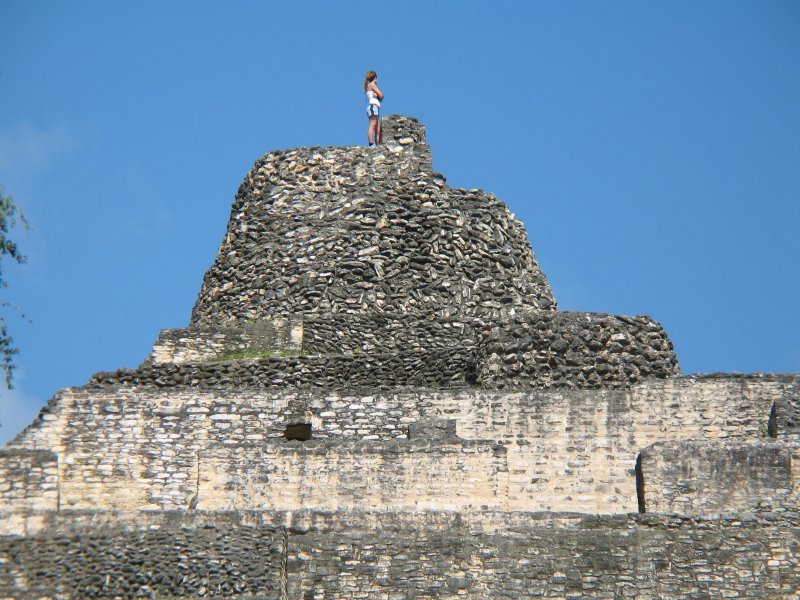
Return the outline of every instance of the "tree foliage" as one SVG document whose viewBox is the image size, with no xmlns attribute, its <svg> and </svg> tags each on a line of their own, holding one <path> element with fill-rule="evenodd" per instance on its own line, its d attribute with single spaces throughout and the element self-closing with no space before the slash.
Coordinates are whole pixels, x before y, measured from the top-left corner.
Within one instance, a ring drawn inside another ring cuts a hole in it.
<svg viewBox="0 0 800 600">
<path fill-rule="evenodd" d="M 10 259 L 20 264 L 26 262 L 26 257 L 21 252 L 16 242 L 9 237 L 13 229 L 19 225 L 27 228 L 28 224 L 23 214 L 14 202 L 11 194 L 4 194 L 0 187 L 0 288 L 8 286 L 3 269 L 3 259 Z M 5 315 L 0 315 L 0 370 L 4 372 L 6 385 L 10 389 L 12 385 L 14 366 L 14 358 L 18 353 L 18 349 L 13 346 L 13 338 L 9 335 Z M 5 309 L 11 305 L 7 302 L 1 302 L 0 307 Z"/>
</svg>

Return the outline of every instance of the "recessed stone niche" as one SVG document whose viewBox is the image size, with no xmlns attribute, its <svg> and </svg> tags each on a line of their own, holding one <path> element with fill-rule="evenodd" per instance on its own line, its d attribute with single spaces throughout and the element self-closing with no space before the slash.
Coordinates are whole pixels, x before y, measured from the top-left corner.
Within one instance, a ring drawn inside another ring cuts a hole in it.
<svg viewBox="0 0 800 600">
<path fill-rule="evenodd" d="M 289 441 L 295 440 L 304 441 L 310 440 L 312 436 L 312 429 L 310 424 L 304 423 L 297 423 L 295 424 L 291 424 L 287 426 L 284 432 L 284 437 Z"/>
</svg>

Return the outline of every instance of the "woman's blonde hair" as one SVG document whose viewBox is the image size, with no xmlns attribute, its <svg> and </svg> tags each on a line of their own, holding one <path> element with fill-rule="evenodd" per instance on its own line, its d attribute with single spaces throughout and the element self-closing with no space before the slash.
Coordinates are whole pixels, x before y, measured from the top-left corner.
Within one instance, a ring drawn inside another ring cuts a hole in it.
<svg viewBox="0 0 800 600">
<path fill-rule="evenodd" d="M 377 78 L 377 74 L 375 71 L 371 70 L 366 74 L 364 81 L 364 90 L 366 91 L 368 88 L 369 83 L 370 83 L 375 79 Z"/>
</svg>

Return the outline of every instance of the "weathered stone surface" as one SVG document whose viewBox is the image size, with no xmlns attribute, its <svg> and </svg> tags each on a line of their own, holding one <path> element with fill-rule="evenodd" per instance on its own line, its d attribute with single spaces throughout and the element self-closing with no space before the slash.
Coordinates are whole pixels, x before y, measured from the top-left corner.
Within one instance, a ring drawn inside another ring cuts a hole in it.
<svg viewBox="0 0 800 600">
<path fill-rule="evenodd" d="M 685 515 L 699 515 L 763 510 L 800 505 L 800 482 L 793 470 L 793 462 L 800 459 L 800 446 L 761 441 L 725 441 L 692 440 L 679 442 L 659 442 L 647 447 L 640 453 L 637 468 L 641 474 L 639 494 L 641 512 L 675 513 Z"/>
<path fill-rule="evenodd" d="M 12 507 L 16 510 L 59 510 L 58 488 L 58 464 L 57 455 L 47 450 L 11 449 L 2 449 L 0 453 L 0 505 L 7 508 Z"/>
<path fill-rule="evenodd" d="M 475 359 L 456 348 L 436 351 L 399 352 L 383 355 L 367 355 L 297 356 L 226 360 L 208 363 L 181 363 L 144 364 L 137 369 L 123 369 L 112 373 L 101 372 L 94 375 L 89 382 L 90 386 L 146 385 L 162 388 L 209 387 L 263 388 L 278 387 L 335 389 L 373 387 L 381 389 L 411 385 L 441 387 L 464 385 L 475 380 Z"/>
<path fill-rule="evenodd" d="M 73 523 L 69 516 L 60 520 L 55 513 L 48 530 L 24 537 L 0 536 L 0 593 L 3 597 L 24 598 L 130 598 L 153 597 L 227 597 L 258 593 L 260 597 L 280 598 L 285 574 L 285 530 L 263 525 L 252 527 L 238 519 L 222 516 L 200 523 L 177 514 L 164 513 L 149 518 L 141 514 L 132 524 L 123 517 L 102 524 L 103 518 Z"/>
<path fill-rule="evenodd" d="M 800 593 L 800 522 L 798 518 L 800 375 L 680 375 L 672 344 L 663 328 L 650 317 L 557 311 L 550 287 L 536 263 L 522 225 L 491 193 L 450 188 L 432 166 L 423 128 L 415 119 L 396 116 L 384 120 L 386 144 L 379 148 L 306 148 L 273 152 L 260 159 L 240 187 L 218 257 L 206 276 L 188 328 L 163 331 L 141 367 L 97 374 L 83 387 L 61 390 L 0 455 L 0 597 L 108 597 L 377 598 L 718 598 L 794 597 Z"/>
<path fill-rule="evenodd" d="M 236 328 L 212 327 L 195 327 L 187 329 L 174 329 L 162 330 L 146 363 L 173 363 L 177 364 L 213 361 L 247 354 L 298 355 L 302 353 L 303 323 L 300 319 L 277 318 L 270 320 L 262 320 L 256 323 L 246 323 Z"/>
<path fill-rule="evenodd" d="M 796 442 L 800 440 L 800 378 L 795 378 L 785 393 L 781 395 L 781 401 L 776 404 L 772 417 L 773 421 L 772 426 L 775 430 L 774 435 L 779 435 L 783 441 Z M 759 389 L 753 393 L 760 393 Z"/>
<path fill-rule="evenodd" d="M 482 462 L 465 453 L 455 467 L 448 462 L 452 448 L 469 441 L 503 446 L 506 471 L 497 476 L 508 480 L 496 493 L 507 510 L 570 510 L 597 513 L 634 512 L 638 508 L 635 471 L 637 455 L 650 444 L 672 441 L 763 440 L 772 408 L 791 393 L 797 378 L 730 376 L 649 380 L 625 390 L 503 390 L 400 388 L 389 390 L 333 390 L 269 388 L 191 388 L 139 386 L 101 386 L 63 390 L 48 404 L 39 420 L 10 443 L 14 449 L 47 449 L 58 455 L 61 465 L 58 491 L 62 509 L 146 509 L 191 508 L 218 501 L 203 482 L 215 457 L 225 456 L 230 473 L 256 473 L 259 453 L 267 465 L 276 457 L 293 468 L 272 476 L 266 492 L 259 492 L 268 504 L 285 491 L 279 481 L 303 481 L 305 498 L 351 497 L 338 503 L 341 508 L 360 507 L 358 478 L 339 477 L 332 491 L 319 476 L 326 468 L 319 455 L 329 455 L 331 462 L 343 460 L 351 471 L 380 472 L 390 480 L 407 480 L 407 487 L 428 490 L 428 479 L 446 478 L 452 468 L 486 473 Z M 429 465 L 411 478 L 393 448 L 410 456 L 418 452 Z M 310 441 L 303 443 L 286 441 L 286 428 L 302 423 L 310 425 Z M 263 508 L 263 504 L 246 504 L 253 496 L 243 493 L 239 508 Z M 713 501 L 724 502 L 727 495 L 721 489 Z M 413 443 L 398 447 L 388 445 L 405 440 Z"/>
<path fill-rule="evenodd" d="M 411 315 L 302 315 L 237 329 L 194 328 L 163 331 L 149 360 L 158 366 L 111 375 L 99 373 L 92 382 L 117 383 L 154 383 L 158 385 L 219 385 L 219 372 L 236 373 L 243 385 L 278 385 L 357 386 L 366 384 L 360 378 L 342 379 L 339 364 L 350 361 L 337 356 L 369 355 L 380 381 L 393 385 L 438 385 L 451 381 L 474 383 L 486 388 L 525 387 L 589 388 L 622 387 L 644 379 L 670 377 L 680 374 L 672 344 L 663 328 L 648 316 L 630 317 L 597 313 L 530 311 L 501 320 L 465 319 L 419 319 Z M 431 365 L 440 365 L 443 356 L 459 357 L 451 366 L 464 369 L 462 375 L 443 378 L 429 372 L 421 379 L 416 371 L 405 368 L 408 361 L 424 355 Z M 260 367 L 254 376 L 252 364 L 231 363 L 224 366 L 208 364 L 232 358 L 237 352 L 276 357 L 295 355 L 291 360 L 272 361 L 268 372 Z M 286 377 L 276 376 L 275 371 L 286 369 Z M 175 376 L 188 370 L 193 370 L 190 376 Z M 362 371 L 347 369 L 351 373 L 363 375 Z M 183 365 L 178 370 L 171 363 Z"/>
<path fill-rule="evenodd" d="M 512 317 L 488 326 L 479 344 L 479 369 L 478 380 L 484 387 L 499 388 L 510 386 L 595 388 L 602 387 L 621 387 L 647 378 L 666 378 L 681 374 L 672 344 L 662 326 L 647 316 L 630 317 L 597 313 L 537 311 Z"/>
<path fill-rule="evenodd" d="M 387 133 L 386 144 L 378 150 L 365 148 L 304 148 L 272 152 L 259 159 L 240 187 L 231 214 L 228 230 L 216 261 L 206 275 L 192 315 L 192 325 L 221 326 L 297 313 L 408 313 L 420 316 L 499 316 L 503 310 L 524 305 L 554 310 L 556 301 L 534 257 L 523 225 L 491 193 L 447 187 L 443 176 L 432 171 L 423 127 L 414 119 L 394 115 L 384 118 Z M 412 144 L 394 143 L 397 138 L 411 138 Z"/>
<path fill-rule="evenodd" d="M 154 363 L 184 363 L 211 362 L 247 353 L 277 356 L 332 354 L 383 354 L 387 353 L 460 349 L 466 352 L 475 353 L 476 339 L 475 320 L 433 319 L 420 319 L 411 315 L 382 313 L 368 316 L 341 314 L 319 315 L 307 314 L 261 321 L 239 327 L 194 327 L 162 331 L 148 360 Z"/>
<path fill-rule="evenodd" d="M 0 594 L 11 597 L 141 597 L 344 598 L 609 598 L 791 598 L 800 590 L 800 516 L 796 512 L 752 514 L 731 518 L 693 518 L 658 515 L 605 516 L 487 512 L 468 515 L 450 512 L 403 514 L 292 512 L 263 512 L 179 512 L 126 514 L 82 513 L 52 514 L 26 537 L 0 536 Z"/>
<path fill-rule="evenodd" d="M 316 441 L 238 446 L 219 446 L 200 453 L 200 474 L 198 479 L 197 510 L 263 509 L 290 510 L 300 506 L 314 510 L 368 510 L 378 507 L 383 511 L 479 510 L 504 508 L 509 502 L 507 448 L 491 440 L 457 440 L 444 444 L 400 439 L 384 442 L 367 437 L 342 446 L 340 442 Z"/>
<path fill-rule="evenodd" d="M 514 386 L 584 388 L 622 387 L 643 379 L 679 375 L 678 362 L 666 331 L 650 318 L 556 311 L 555 299 L 535 259 L 524 228 L 498 199 L 481 191 L 449 188 L 441 174 L 433 172 L 423 126 L 415 119 L 396 115 L 384 118 L 387 142 L 382 148 L 305 148 L 272 152 L 261 158 L 241 184 L 217 259 L 205 277 L 188 329 L 163 331 L 147 363 L 188 365 L 179 372 L 149 369 L 94 377 L 93 382 L 174 385 L 226 385 L 218 376 L 220 367 L 201 363 L 256 356 L 369 354 L 383 365 L 379 378 L 389 385 L 438 385 L 452 379 L 492 388 Z M 360 386 L 371 382 L 342 376 L 341 360 L 311 358 L 259 367 L 230 365 L 231 376 L 247 385 Z M 462 357 L 466 372 L 456 377 L 410 376 L 405 363 L 429 352 Z M 286 367 L 286 378 L 276 372 Z"/>
</svg>

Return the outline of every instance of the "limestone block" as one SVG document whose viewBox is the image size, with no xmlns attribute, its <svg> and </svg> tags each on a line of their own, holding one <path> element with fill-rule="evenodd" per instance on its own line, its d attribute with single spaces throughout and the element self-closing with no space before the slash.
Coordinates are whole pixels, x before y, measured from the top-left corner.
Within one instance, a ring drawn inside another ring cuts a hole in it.
<svg viewBox="0 0 800 600">
<path fill-rule="evenodd" d="M 757 511 L 796 504 L 799 482 L 792 466 L 794 456 L 798 455 L 799 447 L 776 442 L 751 441 L 747 442 L 690 440 L 679 442 L 660 442 L 643 449 L 638 458 L 640 511 L 645 512 L 658 512 L 691 515 Z"/>
<path fill-rule="evenodd" d="M 237 328 L 220 328 L 198 327 L 183 329 L 168 329 L 161 332 L 148 359 L 151 363 L 194 363 L 220 359 L 225 356 L 258 352 L 277 355 L 300 354 L 302 349 L 302 333 L 298 336 L 294 331 L 298 328 L 302 332 L 302 323 L 300 319 L 277 318 L 271 319 L 265 318 L 255 323 L 245 323 Z"/>
<path fill-rule="evenodd" d="M 598 513 L 621 513 L 637 511 L 635 467 L 638 452 L 655 442 L 687 440 L 761 440 L 766 432 L 771 407 L 787 393 L 786 381 L 776 376 L 689 377 L 666 380 L 649 380 L 627 390 L 482 390 L 471 388 L 408 389 L 351 391 L 286 388 L 191 388 L 142 386 L 74 388 L 60 392 L 49 404 L 45 415 L 14 440 L 13 448 L 49 448 L 60 456 L 61 503 L 64 508 L 188 508 L 196 496 L 198 454 L 217 446 L 235 447 L 284 442 L 286 429 L 297 422 L 310 425 L 311 441 L 329 443 L 345 453 L 364 440 L 383 443 L 415 437 L 446 444 L 454 423 L 456 439 L 480 441 L 504 447 L 508 469 L 508 511 L 565 510 Z M 443 439 L 424 435 L 425 430 L 442 424 Z M 746 393 L 758 381 L 760 392 Z M 308 460 L 321 460 L 311 451 Z"/>
<path fill-rule="evenodd" d="M 201 454 L 197 507 L 201 510 L 248 510 L 255 509 L 286 510 L 299 508 L 317 510 L 357 510 L 370 508 L 389 511 L 462 510 L 504 507 L 508 499 L 506 449 L 491 442 L 467 441 L 443 445 L 420 443 L 367 441 L 344 445 L 311 442 L 230 448 L 213 448 Z"/>
</svg>

